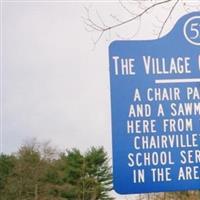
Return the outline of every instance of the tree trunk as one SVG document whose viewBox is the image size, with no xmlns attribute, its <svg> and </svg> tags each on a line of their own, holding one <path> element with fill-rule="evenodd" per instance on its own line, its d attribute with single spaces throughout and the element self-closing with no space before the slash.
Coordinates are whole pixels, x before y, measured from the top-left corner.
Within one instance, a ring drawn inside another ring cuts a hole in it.
<svg viewBox="0 0 200 200">
<path fill-rule="evenodd" d="M 38 184 L 36 182 L 35 187 L 34 195 L 35 193 L 34 197 L 35 196 L 34 200 L 38 200 Z"/>
</svg>

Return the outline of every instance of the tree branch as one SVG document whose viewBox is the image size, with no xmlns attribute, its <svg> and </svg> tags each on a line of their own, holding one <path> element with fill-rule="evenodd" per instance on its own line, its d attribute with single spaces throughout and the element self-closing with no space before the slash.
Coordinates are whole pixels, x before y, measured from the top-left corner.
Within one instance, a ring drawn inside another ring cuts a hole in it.
<svg viewBox="0 0 200 200">
<path fill-rule="evenodd" d="M 175 2 L 170 10 L 170 11 L 167 17 L 163 23 L 159 33 L 158 36 L 159 39 L 163 31 L 165 26 L 173 12 L 179 1 L 180 0 L 176 0 L 176 2 Z"/>
<path fill-rule="evenodd" d="M 123 0 L 119 0 L 119 4 L 120 4 L 122 8 L 130 14 L 133 15 L 137 15 L 134 13 L 126 7 L 122 1 Z"/>
<path fill-rule="evenodd" d="M 89 9 L 85 7 L 86 15 L 86 17 L 83 17 L 83 21 L 84 21 L 86 27 L 88 27 L 90 31 L 92 31 L 99 32 L 99 36 L 98 36 L 96 41 L 93 41 L 95 46 L 97 44 L 104 34 L 106 31 L 110 32 L 110 30 L 120 27 L 133 21 L 139 19 L 149 11 L 156 7 L 160 6 L 158 5 L 163 5 L 173 1 L 174 0 L 165 0 L 157 2 L 148 7 L 142 9 L 144 10 L 139 13 L 140 14 L 135 14 L 129 9 L 125 6 L 121 0 L 119 0 L 119 2 L 122 8 L 126 10 L 125 11 L 132 15 L 133 16 L 129 18 L 126 20 L 122 20 L 124 21 L 119 20 L 114 16 L 110 16 L 113 17 L 116 21 L 117 22 L 113 25 L 109 25 L 111 26 L 106 25 L 101 17 L 97 11 L 96 10 L 96 14 L 100 22 L 100 23 L 95 22 L 90 16 Z M 164 21 L 166 21 L 163 25 L 159 34 L 159 36 L 160 36 L 168 19 L 170 16 L 176 5 L 179 0 L 176 1 L 176 2 L 170 11 L 170 12 L 166 20 Z M 142 5 L 140 1 L 140 5 Z"/>
<path fill-rule="evenodd" d="M 90 17 L 91 13 L 91 12 L 89 8 L 85 7 L 86 14 L 87 15 L 83 17 L 83 21 L 85 25 L 86 31 L 90 32 L 94 32 L 92 33 L 98 35 L 95 35 L 95 39 L 93 41 L 95 47 L 96 45 L 105 34 L 107 31 L 109 36 L 111 34 L 111 30 L 118 28 L 135 21 L 139 19 L 141 24 L 141 19 L 142 21 L 144 15 L 147 14 L 155 8 L 159 7 L 160 5 L 163 9 L 166 7 L 161 5 L 167 5 L 169 4 L 170 8 L 167 6 L 164 12 L 168 14 L 167 15 L 162 21 L 156 16 L 157 21 L 161 23 L 159 27 L 159 31 L 160 32 L 156 33 L 156 37 L 160 38 L 163 33 L 164 29 L 177 6 L 179 2 L 180 3 L 185 11 L 185 12 L 189 12 L 193 10 L 199 11 L 200 7 L 200 3 L 193 5 L 194 4 L 191 5 L 189 1 L 187 2 L 180 0 L 142 0 L 129 0 L 125 1 L 121 0 L 118 0 L 119 4 L 121 7 L 126 13 L 127 14 L 131 15 L 125 20 L 121 19 L 116 16 L 110 13 L 110 17 L 113 21 L 114 20 L 112 24 L 104 23 L 104 20 L 96 10 L 96 20 Z M 138 9 L 137 13 L 135 13 L 135 11 L 134 7 L 129 7 L 130 4 L 137 4 L 136 8 Z M 116 33 L 117 37 L 118 37 L 122 38 L 119 33 Z M 144 3 L 148 1 L 148 4 Z M 132 34 L 133 37 L 136 34 Z M 136 32 L 137 34 L 138 30 L 138 28 Z"/>
<path fill-rule="evenodd" d="M 156 7 L 163 4 L 169 3 L 169 2 L 173 0 L 164 0 L 166 1 L 162 1 L 154 4 L 150 6 L 137 15 L 129 19 L 117 24 L 110 26 L 109 25 L 106 29 L 105 27 L 103 28 L 102 26 L 102 31 L 105 31 L 116 28 L 131 22 L 132 21 L 136 20 L 137 18 L 141 17 L 147 12 L 155 7 Z"/>
</svg>

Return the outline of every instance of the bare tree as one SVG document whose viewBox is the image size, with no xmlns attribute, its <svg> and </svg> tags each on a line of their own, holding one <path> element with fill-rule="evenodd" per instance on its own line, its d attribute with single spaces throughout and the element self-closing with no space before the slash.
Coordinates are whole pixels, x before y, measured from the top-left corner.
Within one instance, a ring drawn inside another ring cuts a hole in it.
<svg viewBox="0 0 200 200">
<path fill-rule="evenodd" d="M 120 0 L 112 5 L 118 5 L 119 11 L 122 11 L 125 17 L 118 17 L 116 14 L 110 13 L 109 17 L 111 22 L 107 23 L 108 19 L 106 18 L 101 14 L 99 12 L 96 8 L 85 7 L 85 15 L 83 18 L 84 23 L 87 31 L 95 34 L 95 39 L 92 40 L 95 46 L 106 33 L 110 34 L 111 32 L 116 30 L 122 27 L 130 24 L 136 21 L 140 24 L 142 19 L 147 15 L 152 15 L 156 18 L 160 25 L 156 25 L 158 30 L 155 34 L 157 38 L 161 37 L 167 24 L 168 24 L 174 13 L 181 7 L 184 12 L 186 13 L 196 10 L 194 11 L 200 10 L 200 3 L 197 1 L 173 0 L 142 0 L 144 1 L 138 0 L 128 0 L 124 1 Z M 132 34 L 131 38 L 134 38 L 135 34 L 137 34 L 140 25 L 139 25 L 133 29 L 134 34 Z M 121 39 L 121 36 L 115 31 L 116 36 Z M 155 10 L 160 11 L 155 13 Z"/>
</svg>

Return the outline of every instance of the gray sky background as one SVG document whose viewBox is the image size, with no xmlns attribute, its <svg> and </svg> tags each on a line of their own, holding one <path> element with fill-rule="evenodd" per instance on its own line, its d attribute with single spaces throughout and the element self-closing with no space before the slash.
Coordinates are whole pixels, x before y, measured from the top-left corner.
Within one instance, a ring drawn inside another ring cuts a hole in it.
<svg viewBox="0 0 200 200">
<path fill-rule="evenodd" d="M 83 8 L 80 4 L 75 3 L 55 4 L 27 4 L 18 3 L 7 5 L 5 9 L 4 28 L 5 40 L 4 53 L 5 65 L 4 80 L 5 109 L 4 134 L 3 151 L 9 153 L 17 150 L 20 144 L 25 140 L 32 137 L 36 137 L 40 140 L 50 140 L 61 149 L 75 147 L 85 150 L 92 145 L 103 145 L 109 150 L 111 136 L 110 131 L 109 86 L 107 56 L 107 48 L 97 47 L 95 51 L 92 51 L 92 45 L 89 33 L 84 30 L 84 25 L 81 19 Z"/>
<path fill-rule="evenodd" d="M 109 82 L 108 47 L 111 41 L 119 39 L 119 35 L 127 39 L 135 33 L 137 33 L 134 39 L 151 39 L 156 37 L 156 33 L 159 31 L 160 23 L 166 16 L 162 14 L 160 18 L 155 17 L 156 13 L 164 13 L 167 11 L 168 7 L 162 7 L 153 11 L 153 14 L 144 16 L 139 27 L 138 21 L 105 35 L 99 42 L 94 50 L 91 37 L 98 37 L 86 31 L 81 16 L 85 16 L 83 6 L 89 6 L 94 15 L 94 19 L 98 20 L 95 16 L 96 8 L 106 23 L 113 23 L 114 19 L 109 17 L 111 13 L 123 19 L 131 16 L 123 10 L 117 2 L 108 2 L 104 1 L 96 2 L 55 2 L 43 2 L 29 1 L 23 2 L 6 0 L 3 4 L 2 32 L 3 40 L 3 83 L 2 87 L 3 101 L 3 129 L 3 153 L 10 153 L 15 152 L 25 140 L 35 137 L 40 141 L 50 140 L 52 144 L 63 150 L 67 148 L 77 147 L 83 151 L 92 146 L 104 146 L 110 157 L 112 152 L 111 139 L 110 89 Z M 167 24 L 164 33 L 168 32 L 173 26 L 177 19 L 187 12 L 180 5 Z M 198 1 L 190 1 L 191 6 L 189 11 L 197 9 L 196 5 Z"/>
</svg>

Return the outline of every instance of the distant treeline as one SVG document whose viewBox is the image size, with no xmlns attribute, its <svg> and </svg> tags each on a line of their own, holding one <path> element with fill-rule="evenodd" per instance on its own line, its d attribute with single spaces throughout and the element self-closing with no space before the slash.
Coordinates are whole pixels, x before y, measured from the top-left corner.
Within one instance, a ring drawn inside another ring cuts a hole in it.
<svg viewBox="0 0 200 200">
<path fill-rule="evenodd" d="M 40 143 L 35 140 L 31 140 L 20 147 L 16 153 L 9 155 L 0 154 L 0 200 L 110 200 L 114 199 L 111 195 L 110 191 L 112 190 L 112 174 L 108 156 L 103 147 L 92 147 L 84 153 L 82 153 L 77 149 L 66 150 L 65 152 L 59 152 L 48 143 Z M 196 191 L 186 191 L 183 192 L 148 194 L 131 197 L 122 197 L 122 199 L 131 200 L 200 200 L 200 192 Z"/>
<path fill-rule="evenodd" d="M 97 200 L 95 199 L 109 200 L 114 199 L 109 196 L 109 193 L 112 189 L 112 177 L 107 154 L 102 147 L 97 148 L 91 147 L 87 152 L 83 154 L 77 149 L 68 150 L 63 153 L 59 153 L 47 143 L 43 144 L 39 143 L 35 140 L 23 145 L 15 154 L 9 155 L 0 155 L 0 200 L 63 200 L 67 199 L 74 200 Z"/>
</svg>

